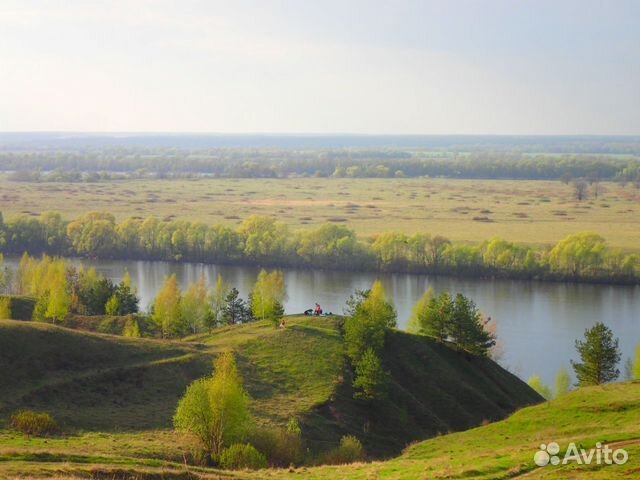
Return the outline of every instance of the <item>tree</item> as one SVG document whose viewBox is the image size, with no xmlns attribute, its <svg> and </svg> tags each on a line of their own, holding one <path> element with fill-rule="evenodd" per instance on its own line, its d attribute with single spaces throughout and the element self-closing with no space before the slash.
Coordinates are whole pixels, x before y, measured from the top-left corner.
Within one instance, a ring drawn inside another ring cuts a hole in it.
<svg viewBox="0 0 640 480">
<path fill-rule="evenodd" d="M 583 180 L 578 180 L 573 182 L 574 192 L 574 196 L 577 201 L 581 201 L 587 198 L 588 190 L 588 184 Z"/>
<path fill-rule="evenodd" d="M 137 313 L 139 309 L 139 299 L 136 290 L 131 285 L 131 279 L 129 274 L 127 271 L 120 284 L 115 288 L 115 295 L 118 300 L 118 315 L 125 315 Z"/>
<path fill-rule="evenodd" d="M 250 309 L 242 298 L 239 297 L 239 292 L 235 287 L 230 290 L 225 299 L 225 303 L 222 314 L 222 322 L 228 325 L 234 325 L 238 323 L 244 323 L 250 321 L 252 317 Z"/>
<path fill-rule="evenodd" d="M 221 275 L 218 275 L 216 283 L 209 295 L 209 303 L 208 314 L 204 321 L 209 331 L 214 327 L 222 322 L 226 298 L 230 292 L 230 288 L 229 284 L 225 282 Z"/>
<path fill-rule="evenodd" d="M 8 297 L 4 297 L 0 298 L 0 319 L 10 319 L 12 318 L 11 307 L 11 299 Z"/>
<path fill-rule="evenodd" d="M 52 319 L 53 323 L 57 321 L 62 320 L 68 315 L 71 303 L 66 276 L 65 264 L 62 260 L 58 260 L 53 264 L 47 281 L 48 287 L 48 302 L 45 317 Z"/>
<path fill-rule="evenodd" d="M 487 355 L 490 348 L 496 344 L 496 338 L 488 331 L 484 327 L 484 321 L 480 312 L 473 301 L 462 294 L 458 293 L 454 301 L 451 322 L 449 322 L 449 333 L 454 343 L 465 350 L 473 354 L 480 355 Z"/>
<path fill-rule="evenodd" d="M 182 296 L 175 273 L 169 277 L 166 278 L 162 287 L 155 299 L 153 306 L 152 321 L 156 324 L 160 331 L 163 338 L 173 335 L 180 335 L 184 334 L 182 322 L 180 305 Z"/>
<path fill-rule="evenodd" d="M 640 380 L 640 345 L 639 343 L 636 347 L 635 352 L 635 359 L 633 364 L 632 375 L 633 379 L 636 380 Z"/>
<path fill-rule="evenodd" d="M 451 328 L 451 324 L 454 306 L 452 299 L 448 292 L 444 292 L 437 297 L 430 299 L 429 303 L 425 305 L 420 300 L 416 306 L 418 315 L 417 319 L 420 325 L 420 333 L 432 337 L 441 342 L 447 341 Z"/>
<path fill-rule="evenodd" d="M 380 358 L 372 348 L 368 348 L 357 363 L 355 367 L 356 378 L 353 383 L 354 388 L 357 390 L 354 396 L 361 399 L 368 400 L 378 399 L 384 397 L 386 393 L 386 387 L 388 383 L 388 375 L 384 372 Z"/>
<path fill-rule="evenodd" d="M 621 357 L 618 339 L 613 337 L 613 333 L 607 326 L 598 321 L 591 329 L 586 329 L 584 335 L 584 341 L 576 340 L 575 344 L 578 352 L 581 358 L 581 363 L 571 362 L 577 377 L 579 386 L 597 385 L 613 381 L 618 377 L 620 373 L 617 367 Z"/>
<path fill-rule="evenodd" d="M 225 351 L 215 360 L 213 376 L 195 381 L 188 388 L 184 396 L 179 402 L 174 419 L 176 429 L 194 434 L 198 439 L 206 452 L 217 459 L 225 446 L 242 441 L 248 431 L 251 421 L 248 404 L 248 397 L 243 388 L 241 378 L 236 365 L 234 354 L 229 351 Z"/>
<path fill-rule="evenodd" d="M 396 327 L 396 313 L 394 307 L 386 298 L 384 288 L 380 281 L 376 281 L 365 299 L 355 306 L 355 310 L 352 317 L 347 320 L 345 326 L 345 342 L 348 356 L 356 363 L 368 348 L 372 348 L 376 353 L 380 351 L 384 345 L 384 340 L 387 330 Z"/>
<path fill-rule="evenodd" d="M 208 294 L 205 280 L 203 275 L 197 282 L 190 284 L 181 301 L 182 315 L 185 324 L 191 333 L 195 334 L 199 332 L 204 328 L 209 309 L 209 305 L 207 299 Z"/>
<path fill-rule="evenodd" d="M 568 372 L 563 367 L 558 373 L 555 380 L 555 394 L 556 398 L 565 394 L 570 391 L 570 378 Z"/>
<path fill-rule="evenodd" d="M 253 316 L 263 320 L 268 319 L 277 327 L 282 316 L 282 304 L 286 298 L 286 290 L 284 282 L 284 277 L 282 271 L 274 271 L 268 274 L 265 270 L 261 270 L 259 274 L 251 296 L 251 308 Z"/>
<path fill-rule="evenodd" d="M 527 381 L 528 385 L 546 400 L 551 400 L 553 397 L 553 393 L 551 389 L 546 385 L 542 381 L 541 377 L 537 375 L 534 375 Z"/>
<path fill-rule="evenodd" d="M 380 355 L 383 348 L 387 331 L 396 327 L 396 313 L 394 307 L 386 298 L 384 288 L 380 281 L 376 281 L 369 292 L 359 292 L 359 295 L 351 299 L 354 303 L 351 307 L 354 315 L 345 322 L 345 346 L 346 352 L 355 370 L 354 388 L 357 390 L 354 396 L 367 399 L 379 398 L 383 396 L 387 380 L 381 365 Z"/>
<path fill-rule="evenodd" d="M 577 233 L 570 235 L 556 244 L 549 254 L 549 264 L 552 270 L 558 272 L 576 276 L 595 272 L 603 263 L 607 248 L 604 238 L 594 233 L 588 232 Z"/>
<path fill-rule="evenodd" d="M 418 334 L 422 332 L 425 321 L 425 316 L 427 315 L 431 302 L 434 297 L 434 292 L 432 288 L 429 288 L 413 307 L 411 316 L 408 323 L 407 330 L 410 333 Z"/>
<path fill-rule="evenodd" d="M 105 311 L 107 315 L 119 315 L 120 308 L 120 304 L 118 298 L 119 297 L 115 294 L 110 297 L 105 306 Z"/>
</svg>

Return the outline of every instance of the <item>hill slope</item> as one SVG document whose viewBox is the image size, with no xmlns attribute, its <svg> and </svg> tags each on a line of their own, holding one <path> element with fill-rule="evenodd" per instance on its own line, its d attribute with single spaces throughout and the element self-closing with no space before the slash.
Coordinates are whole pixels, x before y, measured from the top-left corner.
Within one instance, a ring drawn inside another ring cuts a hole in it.
<svg viewBox="0 0 640 480">
<path fill-rule="evenodd" d="M 91 432 L 104 432 L 117 438 L 126 433 L 130 456 L 179 459 L 183 439 L 168 431 L 177 402 L 189 382 L 210 372 L 212 360 L 219 351 L 228 348 L 235 349 L 257 423 L 284 425 L 292 416 L 299 419 L 306 439 L 314 451 L 335 447 L 344 434 L 358 435 L 373 456 L 386 457 L 399 453 L 410 441 L 479 425 L 482 421 L 502 418 L 518 408 L 539 401 L 539 397 L 525 384 L 490 360 L 459 353 L 425 338 L 396 332 L 389 336 L 383 361 L 392 378 L 388 403 L 375 407 L 353 400 L 351 373 L 342 354 L 342 341 L 332 318 L 289 317 L 285 331 L 262 322 L 218 329 L 211 334 L 196 336 L 180 342 L 127 338 L 83 332 L 31 322 L 0 321 L 0 385 L 0 422 L 19 407 L 50 411 L 69 432 L 86 432 L 79 436 L 99 445 Z M 52 439 L 47 448 L 58 445 L 59 440 Z"/>
</svg>

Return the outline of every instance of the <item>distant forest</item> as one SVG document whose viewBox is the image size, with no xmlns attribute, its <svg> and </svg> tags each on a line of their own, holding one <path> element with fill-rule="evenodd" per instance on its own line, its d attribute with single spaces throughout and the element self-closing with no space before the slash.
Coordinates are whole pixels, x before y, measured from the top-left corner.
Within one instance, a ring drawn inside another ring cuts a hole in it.
<svg viewBox="0 0 640 480">
<path fill-rule="evenodd" d="M 608 180 L 640 182 L 640 158 L 626 155 L 549 154 L 530 154 L 515 152 L 481 152 L 461 153 L 388 149 L 374 150 L 346 149 L 338 150 L 250 149 L 242 148 L 185 150 L 176 148 L 109 147 L 97 150 L 61 151 L 55 150 L 33 151 L 0 151 L 0 171 L 11 172 L 10 179 L 17 181 L 91 182 L 140 178 L 160 178 L 206 176 L 225 178 L 282 178 L 311 176 L 322 177 L 372 178 L 433 177 L 484 179 L 569 180 L 579 178 L 595 181 Z"/>
</svg>

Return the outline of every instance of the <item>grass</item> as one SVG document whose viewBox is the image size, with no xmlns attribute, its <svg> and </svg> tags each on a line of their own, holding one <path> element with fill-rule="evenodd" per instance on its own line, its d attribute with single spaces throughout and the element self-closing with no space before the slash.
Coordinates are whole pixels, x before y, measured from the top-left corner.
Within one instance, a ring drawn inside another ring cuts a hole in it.
<svg viewBox="0 0 640 480">
<path fill-rule="evenodd" d="M 538 401 L 537 395 L 515 377 L 487 359 L 470 358 L 426 339 L 399 332 L 392 334 L 384 362 L 391 373 L 390 403 L 376 409 L 354 400 L 349 369 L 345 368 L 341 338 L 335 330 L 335 318 L 288 317 L 285 331 L 263 322 L 219 329 L 181 341 L 134 339 L 72 330 L 34 322 L 0 321 L 0 364 L 12 367 L 0 370 L 0 426 L 18 407 L 50 412 L 61 425 L 64 435 L 47 438 L 32 438 L 0 429 L 0 477 L 40 471 L 53 475 L 73 472 L 87 476 L 89 468 L 98 468 L 108 479 L 131 471 L 167 469 L 179 479 L 193 446 L 190 437 L 171 431 L 171 417 L 187 383 L 210 372 L 212 359 L 223 349 L 234 348 L 257 424 L 283 426 L 293 417 L 299 419 L 305 439 L 314 452 L 335 447 L 343 435 L 356 434 L 374 456 L 385 457 L 396 454 L 412 440 L 478 425 L 487 419 L 502 418 L 520 406 Z"/>
<path fill-rule="evenodd" d="M 631 185 L 601 183 L 599 197 L 580 202 L 573 200 L 573 187 L 556 181 L 417 179 L 254 179 L 136 180 L 96 184 L 60 183 L 14 183 L 2 178 L 0 182 L 0 197 L 5 218 L 18 214 L 37 215 L 45 211 L 60 211 L 68 220 L 87 212 L 87 204 L 91 209 L 113 212 L 119 220 L 131 216 L 144 217 L 155 215 L 163 219 L 199 220 L 209 224 L 237 225 L 250 214 L 273 215 L 291 226 L 308 228 L 329 222 L 347 225 L 363 236 L 390 230 L 408 233 L 425 232 L 444 235 L 455 241 L 478 241 L 498 236 L 511 241 L 545 245 L 552 244 L 572 233 L 591 230 L 606 237 L 613 246 L 636 251 L 640 242 L 640 192 Z"/>
<path fill-rule="evenodd" d="M 412 445 L 402 455 L 389 461 L 364 463 L 335 467 L 329 466 L 288 470 L 265 470 L 257 472 L 223 472 L 192 468 L 190 478 L 209 478 L 276 479 L 299 478 L 311 480 L 389 480 L 450 479 L 491 480 L 521 478 L 536 479 L 626 480 L 637 477 L 640 465 L 640 382 L 584 388 L 540 405 L 521 409 L 507 419 L 462 432 L 445 435 Z M 5 435 L 0 435 L 0 477 L 27 473 L 34 476 L 55 475 L 60 479 L 89 474 L 113 474 L 109 478 L 168 479 L 187 478 L 185 468 L 170 462 L 160 464 L 119 453 L 123 450 L 119 440 L 113 442 L 113 455 L 100 457 L 101 439 L 90 438 L 96 445 L 92 452 L 76 451 L 77 457 L 44 455 L 42 440 L 29 440 L 16 435 L 12 440 L 11 450 L 4 446 L 7 442 Z M 623 466 L 572 465 L 538 468 L 532 460 L 541 443 L 558 442 L 564 450 L 570 441 L 582 448 L 593 448 L 597 442 L 610 443 L 616 448 L 625 448 L 629 454 L 629 462 Z M 114 472 L 127 472 L 129 477 L 117 476 Z M 32 452 L 41 451 L 40 458 Z"/>
</svg>

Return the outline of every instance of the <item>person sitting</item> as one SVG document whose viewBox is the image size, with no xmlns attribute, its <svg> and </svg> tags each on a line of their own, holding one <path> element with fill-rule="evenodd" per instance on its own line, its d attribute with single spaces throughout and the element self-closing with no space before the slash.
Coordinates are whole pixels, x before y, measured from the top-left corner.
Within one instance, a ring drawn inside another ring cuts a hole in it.
<svg viewBox="0 0 640 480">
<path fill-rule="evenodd" d="M 286 325 L 285 320 L 283 317 L 279 326 L 279 328 L 286 328 Z"/>
<path fill-rule="evenodd" d="M 314 314 L 317 316 L 323 315 L 322 314 L 322 310 L 321 306 L 317 303 L 316 302 L 316 306 Z"/>
</svg>

